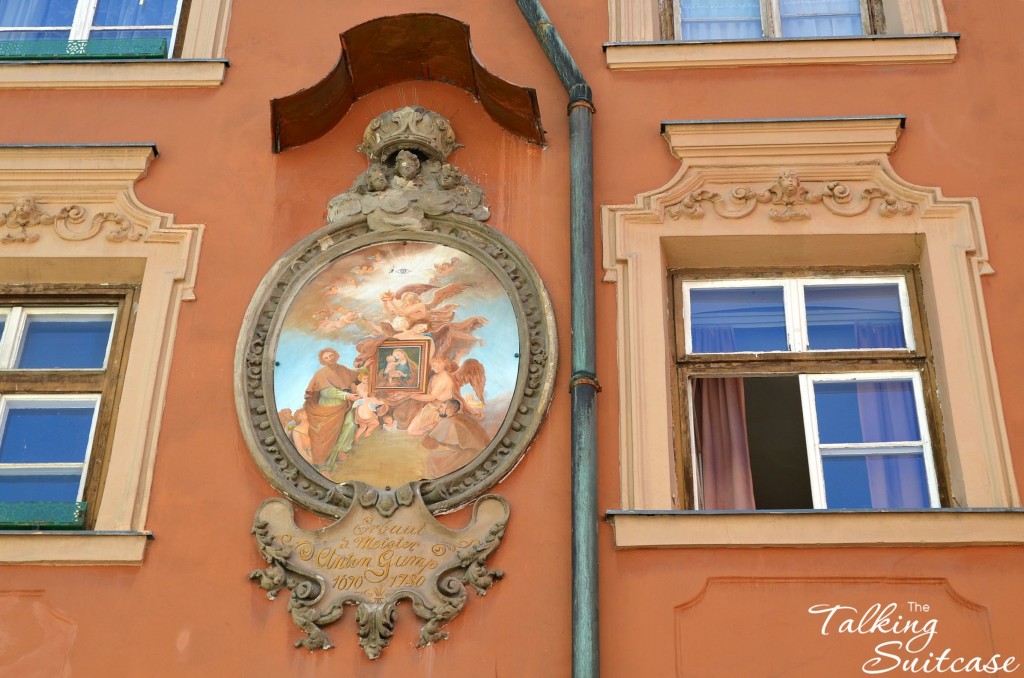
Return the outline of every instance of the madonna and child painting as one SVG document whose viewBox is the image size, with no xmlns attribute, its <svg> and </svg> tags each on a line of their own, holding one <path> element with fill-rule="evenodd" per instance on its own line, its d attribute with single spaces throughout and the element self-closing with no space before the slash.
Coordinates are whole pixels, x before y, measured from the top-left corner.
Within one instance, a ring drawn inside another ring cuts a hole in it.
<svg viewBox="0 0 1024 678">
<path fill-rule="evenodd" d="M 408 241 L 379 243 L 336 258 L 299 291 L 286 312 L 275 358 L 274 391 L 279 417 L 299 455 L 324 476 L 335 482 L 357 480 L 379 487 L 394 487 L 414 480 L 439 478 L 471 463 L 492 441 L 508 412 L 519 369 L 519 334 L 515 313 L 505 288 L 488 268 L 462 251 L 434 242 Z"/>
</svg>

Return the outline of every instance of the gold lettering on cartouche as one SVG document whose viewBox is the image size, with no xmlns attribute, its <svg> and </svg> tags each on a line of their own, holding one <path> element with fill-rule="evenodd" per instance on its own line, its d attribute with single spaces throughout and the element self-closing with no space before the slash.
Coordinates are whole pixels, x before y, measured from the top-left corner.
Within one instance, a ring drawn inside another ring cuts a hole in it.
<svg viewBox="0 0 1024 678">
<path fill-rule="evenodd" d="M 367 515 L 354 527 L 349 538 L 341 538 L 331 543 L 312 543 L 308 541 L 296 541 L 291 533 L 278 536 L 282 543 L 293 546 L 296 557 L 323 570 L 333 570 L 339 572 L 331 581 L 335 590 L 358 590 L 366 586 L 380 584 L 391 587 L 414 587 L 423 585 L 429 572 L 439 566 L 438 556 L 453 547 L 449 544 L 431 541 L 424 522 L 405 524 L 392 520 L 383 520 Z"/>
</svg>

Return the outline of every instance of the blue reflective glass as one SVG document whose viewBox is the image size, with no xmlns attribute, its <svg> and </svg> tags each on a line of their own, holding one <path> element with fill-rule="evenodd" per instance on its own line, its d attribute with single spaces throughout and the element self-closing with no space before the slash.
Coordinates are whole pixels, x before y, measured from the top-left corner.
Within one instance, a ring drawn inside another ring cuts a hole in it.
<svg viewBox="0 0 1024 678">
<path fill-rule="evenodd" d="M 116 40 L 143 39 L 164 39 L 169 43 L 172 31 L 169 29 L 141 29 L 133 30 L 111 29 L 94 29 L 90 34 L 90 42 L 98 40 Z"/>
<path fill-rule="evenodd" d="M 174 20 L 179 0 L 99 0 L 93 21 L 93 26 L 162 26 L 171 25 Z"/>
<path fill-rule="evenodd" d="M 922 454 L 902 455 L 887 455 L 874 454 L 862 456 L 826 456 L 822 458 L 827 508 L 834 509 L 905 509 L 926 508 L 930 506 L 927 478 Z"/>
<path fill-rule="evenodd" d="M 907 344 L 903 327 L 903 319 L 898 285 L 894 283 L 871 285 L 806 285 L 804 290 L 809 346 L 811 350 L 905 348 Z"/>
<path fill-rule="evenodd" d="M 815 404 L 820 444 L 894 442 L 909 442 L 921 440 L 913 383 L 908 379 L 901 380 L 843 382 L 818 382 L 814 384 Z"/>
<path fill-rule="evenodd" d="M 863 28 L 861 18 L 860 0 L 780 0 L 780 8 L 782 32 L 783 37 L 831 37 L 863 35 Z"/>
<path fill-rule="evenodd" d="M 783 293 L 782 287 L 753 287 L 749 288 L 699 288 L 690 290 L 690 324 L 693 352 L 702 353 L 778 351 L 788 350 Z"/>
<path fill-rule="evenodd" d="M 71 27 L 76 9 L 77 0 L 4 0 L 0 5 L 0 27 Z"/>
<path fill-rule="evenodd" d="M 15 367 L 25 369 L 98 369 L 104 366 L 109 338 L 113 320 L 111 316 L 82 316 L 36 317 L 28 316 L 21 354 Z"/>
<path fill-rule="evenodd" d="M 763 37 L 759 0 L 680 0 L 680 12 L 683 40 L 757 39 Z"/>
<path fill-rule="evenodd" d="M 0 339 L 2 339 L 4 329 L 6 325 L 6 316 L 0 316 Z"/>
<path fill-rule="evenodd" d="M 51 40 L 67 41 L 71 35 L 68 29 L 63 31 L 0 31 L 0 41 L 28 41 Z"/>
<path fill-rule="evenodd" d="M 80 463 L 84 461 L 87 449 L 94 411 L 92 407 L 28 408 L 15 407 L 9 410 L 0 442 L 0 463 Z"/>
<path fill-rule="evenodd" d="M 58 502 L 65 501 L 72 502 L 77 501 L 81 475 L 77 473 L 56 475 L 41 474 L 33 475 L 0 475 L 0 502 Z"/>
</svg>

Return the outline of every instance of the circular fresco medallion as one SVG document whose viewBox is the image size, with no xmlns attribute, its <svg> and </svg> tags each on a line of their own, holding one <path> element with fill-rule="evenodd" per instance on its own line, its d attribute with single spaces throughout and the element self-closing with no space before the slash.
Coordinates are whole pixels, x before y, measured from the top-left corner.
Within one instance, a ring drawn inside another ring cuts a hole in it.
<svg viewBox="0 0 1024 678">
<path fill-rule="evenodd" d="M 423 230 L 374 232 L 364 222 L 325 228 L 297 245 L 269 272 L 250 307 L 239 342 L 237 403 L 242 427 L 255 458 L 272 483 L 303 506 L 326 515 L 340 515 L 352 500 L 351 480 L 387 490 L 416 482 L 431 512 L 452 510 L 483 493 L 514 468 L 534 435 L 547 408 L 556 365 L 554 330 L 549 300 L 530 263 L 514 244 L 481 223 L 466 217 L 451 215 L 429 221 Z"/>
</svg>

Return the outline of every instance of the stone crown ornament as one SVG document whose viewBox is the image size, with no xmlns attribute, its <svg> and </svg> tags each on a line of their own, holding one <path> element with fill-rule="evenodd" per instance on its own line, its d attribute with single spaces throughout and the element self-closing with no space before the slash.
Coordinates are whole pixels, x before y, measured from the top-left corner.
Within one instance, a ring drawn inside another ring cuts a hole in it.
<svg viewBox="0 0 1024 678">
<path fill-rule="evenodd" d="M 455 140 L 455 135 L 450 123 L 443 115 L 415 106 L 386 112 L 371 121 L 364 134 L 363 141 L 356 149 L 365 154 L 371 162 L 386 163 L 393 154 L 402 149 L 411 149 L 421 152 L 428 159 L 443 162 L 455 150 L 461 147 Z"/>
</svg>

